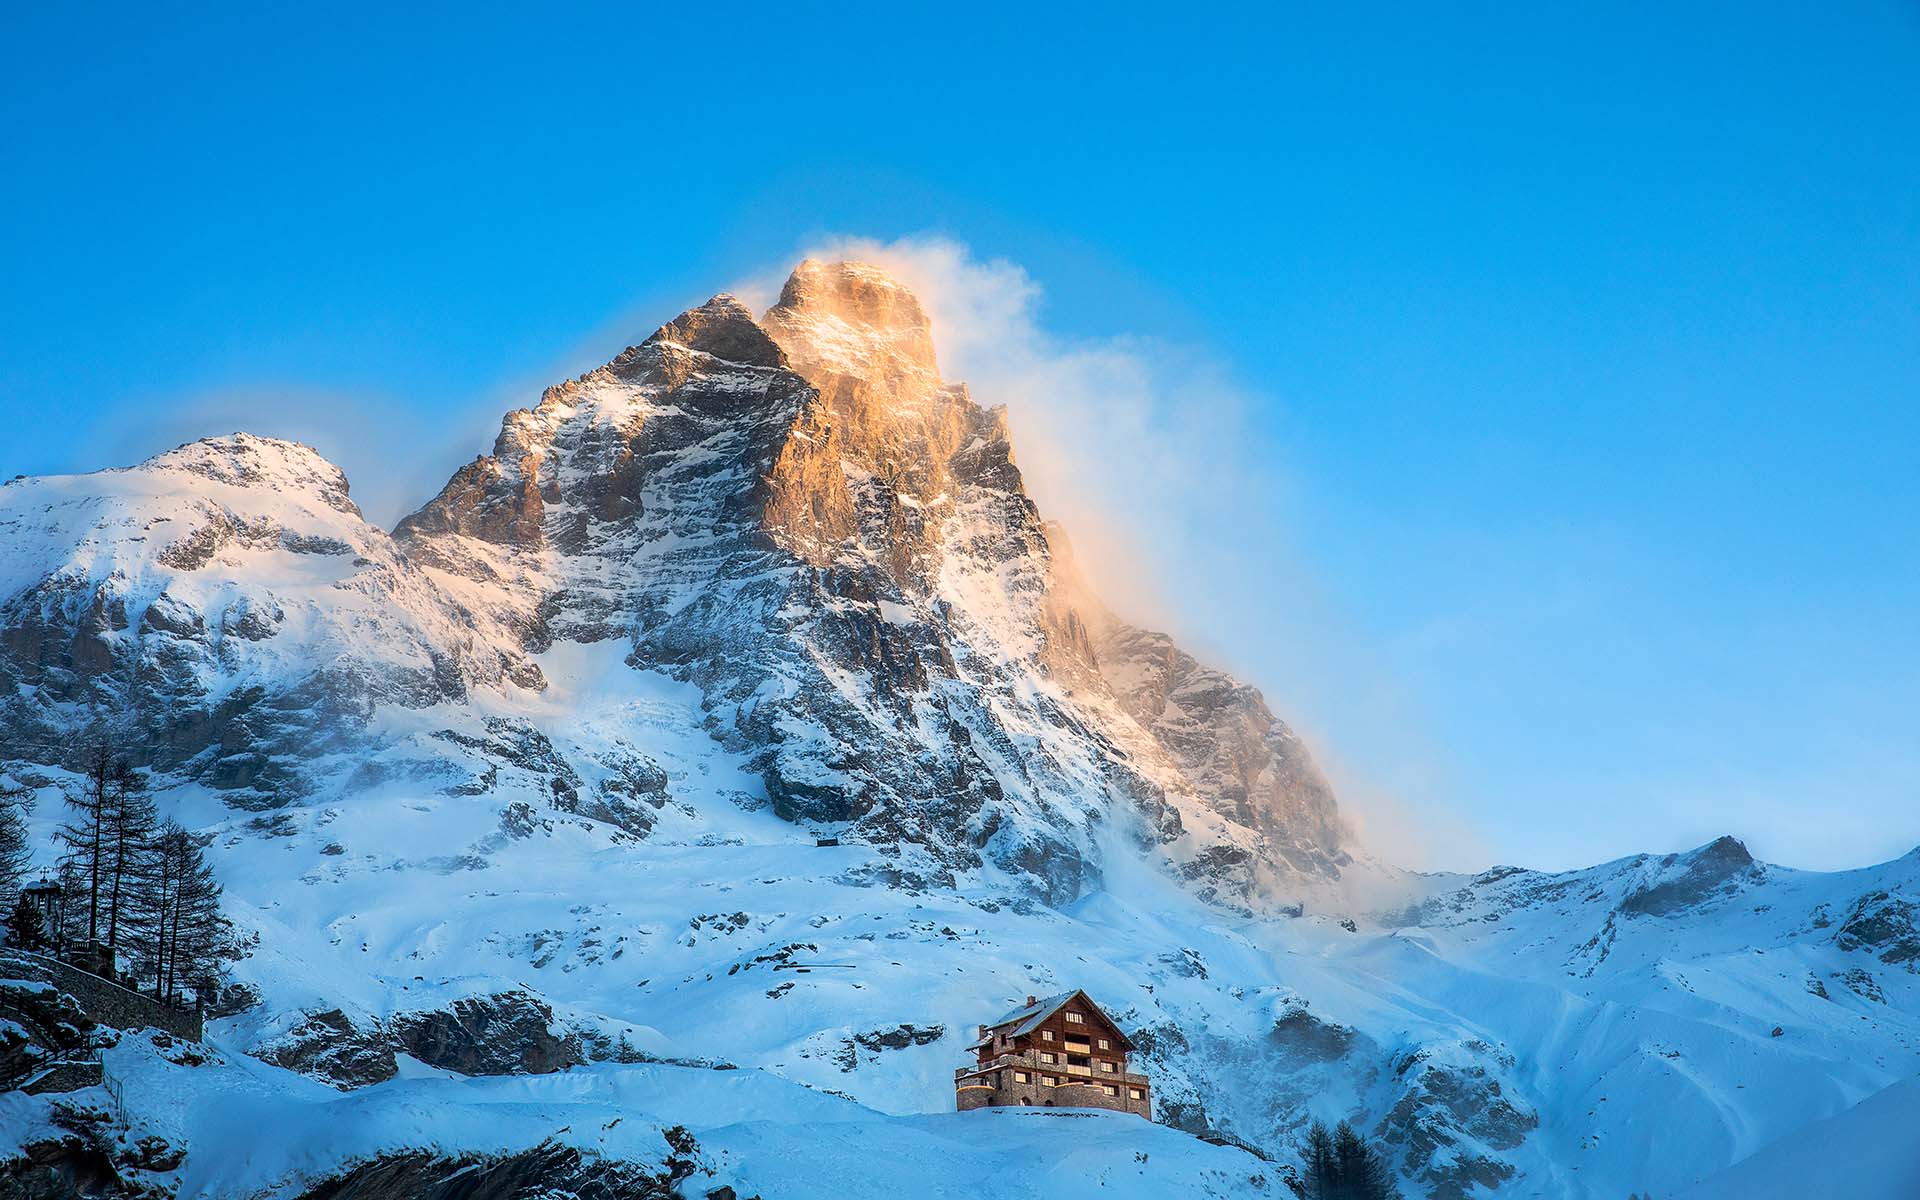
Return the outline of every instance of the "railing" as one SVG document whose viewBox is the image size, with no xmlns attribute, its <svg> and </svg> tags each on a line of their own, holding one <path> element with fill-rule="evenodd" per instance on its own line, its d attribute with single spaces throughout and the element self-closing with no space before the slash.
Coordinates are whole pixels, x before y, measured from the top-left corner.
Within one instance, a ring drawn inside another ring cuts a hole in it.
<svg viewBox="0 0 1920 1200">
<path fill-rule="evenodd" d="M 101 1085 L 108 1098 L 108 1109 L 117 1127 L 123 1130 L 129 1130 L 130 1126 L 126 1113 L 123 1082 L 119 1077 L 106 1068 L 101 1048 L 95 1047 L 92 1053 L 92 1060 L 99 1064 L 101 1075 Z"/>
</svg>

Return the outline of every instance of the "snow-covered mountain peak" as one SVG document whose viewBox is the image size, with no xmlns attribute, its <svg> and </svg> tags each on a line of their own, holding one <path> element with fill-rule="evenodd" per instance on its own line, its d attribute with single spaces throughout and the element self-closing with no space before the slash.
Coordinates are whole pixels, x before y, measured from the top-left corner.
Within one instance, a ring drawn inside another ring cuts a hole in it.
<svg viewBox="0 0 1920 1200">
<path fill-rule="evenodd" d="M 905 375 L 925 383 L 939 380 L 929 317 L 913 292 L 878 267 L 846 261 L 826 263 L 810 259 L 801 263 L 786 281 L 779 299 L 762 320 L 804 374 L 815 368 L 874 377 Z"/>
<path fill-rule="evenodd" d="M 303 443 L 239 432 L 227 435 L 200 439 L 151 457 L 131 470 L 184 472 L 230 486 L 274 492 L 281 495 L 309 494 L 336 510 L 359 518 L 360 512 L 350 499 L 346 474 L 314 448 Z"/>
<path fill-rule="evenodd" d="M 184 444 L 132 466 L 76 475 L 20 478 L 0 491 L 0 581 L 0 598 L 11 598 L 16 589 L 32 587 L 49 573 L 67 579 L 129 578 L 150 570 L 197 571 L 219 560 L 229 567 L 239 565 L 239 555 L 324 546 L 362 551 L 385 536 L 365 523 L 350 497 L 346 474 L 311 447 L 300 443 L 237 433 Z"/>
<path fill-rule="evenodd" d="M 186 444 L 131 467 L 78 475 L 18 480 L 0 491 L 0 719 L 5 754 L 48 763 L 70 762 L 81 749 L 74 726 L 105 722 L 120 728 L 137 763 L 223 787 L 238 806 L 269 807 L 287 803 L 309 789 L 327 755 L 352 748 L 380 706 L 410 709 L 466 698 L 473 687 L 539 687 L 539 675 L 510 634 L 419 573 L 383 530 L 366 522 L 350 499 L 345 475 L 310 446 L 239 433 Z"/>
<path fill-rule="evenodd" d="M 726 294 L 681 315 L 607 365 L 546 391 L 536 407 L 507 414 L 492 454 L 476 459 L 395 531 L 411 560 L 538 653 L 557 642 L 625 639 L 636 662 L 700 685 L 715 736 L 751 760 L 780 816 L 818 826 L 852 826 L 873 843 L 914 848 L 901 876 L 936 881 L 993 864 L 1053 900 L 1072 898 L 1097 880 L 1109 826 L 1154 843 L 1207 894 L 1239 900 L 1269 893 L 1297 871 L 1318 879 L 1338 872 L 1344 830 L 1306 750 L 1247 688 L 1180 655 L 1178 672 L 1138 679 L 1118 641 L 1114 663 L 1131 682 L 1125 700 L 1104 679 L 1073 589 L 1055 578 L 1048 535 L 1022 484 L 1003 411 L 983 408 L 937 373 L 926 311 L 909 289 L 868 264 L 808 262 L 795 269 L 778 303 L 759 321 Z M 1158 682 L 1183 688 L 1179 702 L 1151 694 Z"/>
<path fill-rule="evenodd" d="M 731 294 L 719 293 L 703 304 L 685 312 L 663 326 L 647 339 L 643 346 L 674 345 L 733 363 L 767 367 L 781 367 L 787 364 L 780 349 L 755 322 L 751 310 Z M 639 348 L 633 348 L 618 358 L 609 367 L 618 372 L 641 357 Z"/>
</svg>

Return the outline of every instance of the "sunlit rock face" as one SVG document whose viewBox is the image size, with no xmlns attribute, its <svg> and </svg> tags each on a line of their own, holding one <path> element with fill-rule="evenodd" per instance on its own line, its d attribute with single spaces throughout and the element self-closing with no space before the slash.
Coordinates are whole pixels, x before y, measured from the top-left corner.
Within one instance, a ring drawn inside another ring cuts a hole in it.
<svg viewBox="0 0 1920 1200">
<path fill-rule="evenodd" d="M 1165 634 L 1130 625 L 1107 608 L 1080 577 L 1063 529 L 1047 527 L 1054 553 L 1055 606 L 1086 641 L 1099 666 L 1099 681 L 1134 731 L 1133 741 L 1150 743 L 1140 758 L 1159 761 L 1158 775 L 1183 796 L 1190 827 L 1212 822 L 1221 831 L 1183 864 L 1182 871 L 1210 895 L 1255 899 L 1284 891 L 1297 878 L 1334 877 L 1352 860 L 1347 849 L 1351 836 L 1330 787 L 1303 740 L 1271 712 L 1259 690 L 1193 658 Z"/>
<path fill-rule="evenodd" d="M 1300 740 L 1267 711 L 1257 692 L 1192 660 L 1164 636 L 1138 630 L 1114 618 L 1076 576 L 1063 533 L 1044 524 L 1021 484 L 1004 409 L 984 409 L 938 375 L 928 318 L 911 292 L 872 266 L 808 261 L 797 269 L 762 322 L 820 394 L 839 442 L 841 473 L 852 488 L 861 546 L 885 548 L 877 563 L 904 593 L 947 605 L 949 616 L 927 634 L 956 629 L 976 653 L 1054 689 L 1073 720 L 1107 748 L 1110 793 L 1160 840 L 1181 842 L 1184 867 L 1206 887 L 1243 900 L 1277 884 L 1289 873 L 1336 874 L 1344 835 L 1331 793 Z"/>
<path fill-rule="evenodd" d="M 713 736 L 750 756 L 781 816 L 901 849 L 899 878 L 917 886 L 995 866 L 1058 902 L 1094 884 L 1106 830 L 1165 851 L 1221 895 L 1246 900 L 1292 871 L 1331 875 L 1340 861 L 1338 822 L 1329 812 L 1263 814 L 1280 759 L 1263 747 L 1278 725 L 1225 676 L 1207 676 L 1241 741 L 1210 755 L 1182 742 L 1166 698 L 1130 709 L 1145 685 L 1136 680 L 1122 699 L 1105 679 L 1079 586 L 1056 579 L 1053 540 L 1023 486 L 1004 409 L 985 409 L 939 374 L 928 316 L 912 292 L 871 265 L 806 261 L 761 320 L 726 295 L 688 312 L 605 367 L 548 391 L 534 409 L 508 415 L 493 452 L 464 468 L 396 533 L 412 559 L 538 651 L 558 640 L 627 639 L 633 659 L 700 685 Z M 1283 763 L 1317 780 L 1296 739 Z M 1179 683 L 1201 671 L 1185 658 Z"/>
</svg>

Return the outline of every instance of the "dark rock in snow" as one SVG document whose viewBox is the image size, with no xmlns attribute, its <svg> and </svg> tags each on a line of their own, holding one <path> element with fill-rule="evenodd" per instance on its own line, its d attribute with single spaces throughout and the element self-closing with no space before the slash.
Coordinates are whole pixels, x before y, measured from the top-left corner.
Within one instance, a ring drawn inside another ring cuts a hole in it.
<svg viewBox="0 0 1920 1200">
<path fill-rule="evenodd" d="M 702 1166 L 698 1145 L 691 1136 L 677 1126 L 665 1131 L 666 1149 L 659 1163 L 635 1163 L 603 1158 L 554 1142 L 509 1155 L 440 1155 L 422 1151 L 386 1155 L 358 1164 L 300 1194 L 302 1200 L 519 1200 L 536 1196 L 546 1200 L 685 1200 L 682 1184 Z"/>
<path fill-rule="evenodd" d="M 544 1074 L 568 1069 L 585 1061 L 579 1037 L 570 1031 L 557 1032 L 552 1007 L 521 991 L 458 1000 L 448 1009 L 397 1013 L 390 1021 L 395 1047 L 429 1065 L 470 1075 Z"/>
<path fill-rule="evenodd" d="M 1872 952 L 1888 964 L 1920 964 L 1920 903 L 1880 890 L 1860 897 L 1850 908 L 1835 936 L 1835 944 L 1842 950 Z"/>
<path fill-rule="evenodd" d="M 1688 855 L 1668 855 L 1659 864 L 1668 871 L 1679 866 L 1678 872 L 1633 892 L 1622 900 L 1619 907 L 1625 914 L 1663 916 L 1698 906 L 1712 898 L 1735 891 L 1740 880 L 1748 877 L 1756 870 L 1754 861 L 1744 845 L 1735 838 L 1723 836 L 1707 846 Z"/>
<path fill-rule="evenodd" d="M 397 1074 L 397 1064 L 385 1031 L 377 1023 L 364 1027 L 355 1024 L 341 1009 L 334 1009 L 308 1013 L 304 1020 L 287 1033 L 249 1051 L 260 1060 L 311 1076 L 344 1091 L 391 1079 Z"/>
<path fill-rule="evenodd" d="M 1353 1046 L 1356 1038 L 1356 1031 L 1343 1025 L 1321 1021 L 1305 1008 L 1301 1007 L 1289 1011 L 1275 1021 L 1270 1037 L 1275 1046 L 1293 1060 L 1331 1062 L 1344 1057 Z"/>
</svg>

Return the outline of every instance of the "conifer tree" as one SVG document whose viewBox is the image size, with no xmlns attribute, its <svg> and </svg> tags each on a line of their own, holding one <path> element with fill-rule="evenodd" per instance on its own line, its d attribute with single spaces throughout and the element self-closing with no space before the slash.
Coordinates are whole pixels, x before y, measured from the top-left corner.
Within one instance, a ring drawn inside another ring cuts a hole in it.
<svg viewBox="0 0 1920 1200">
<path fill-rule="evenodd" d="M 25 950 L 39 952 L 47 948 L 49 941 L 44 919 L 39 909 L 23 894 L 16 899 L 8 919 L 7 944 Z"/>
<path fill-rule="evenodd" d="M 10 901 L 23 881 L 31 862 L 31 855 L 25 817 L 34 795 L 30 789 L 0 783 L 0 905 Z"/>
<path fill-rule="evenodd" d="M 85 915 L 77 900 L 84 890 L 84 880 L 77 862 L 65 857 L 57 866 L 55 879 L 60 888 L 61 902 L 55 913 L 55 919 L 48 922 L 47 936 L 50 950 L 59 953 L 77 941 L 81 933 Z"/>
<path fill-rule="evenodd" d="M 1310 1126 L 1303 1152 L 1305 1171 L 1302 1182 L 1305 1188 L 1303 1195 L 1310 1200 L 1329 1200 L 1333 1193 L 1329 1191 L 1337 1170 L 1332 1134 L 1323 1122 L 1317 1120 Z"/>
<path fill-rule="evenodd" d="M 1342 1120 L 1334 1135 L 1334 1153 L 1340 1177 L 1348 1190 L 1347 1194 L 1358 1200 L 1391 1200 L 1399 1195 L 1391 1173 L 1378 1153 L 1361 1139 L 1348 1122 Z"/>
<path fill-rule="evenodd" d="M 115 761 L 108 780 L 108 797 L 103 819 L 105 942 L 110 958 L 118 954 L 125 913 L 139 878 L 150 865 L 157 833 L 157 817 L 146 776 L 123 761 Z"/>
<path fill-rule="evenodd" d="M 1315 1121 L 1309 1130 L 1302 1152 L 1304 1171 L 1295 1189 L 1306 1200 L 1398 1200 L 1399 1193 L 1391 1172 L 1382 1158 L 1344 1120 L 1331 1132 L 1323 1122 Z"/>
<path fill-rule="evenodd" d="M 116 763 L 107 739 L 96 734 L 89 747 L 84 784 L 80 791 L 67 793 L 67 804 L 73 816 L 59 828 L 58 837 L 66 851 L 62 866 L 70 867 L 86 897 L 84 931 L 88 947 L 98 944 L 102 895 L 106 878 L 107 825 Z M 77 895 L 69 893 L 69 906 L 77 907 Z"/>
<path fill-rule="evenodd" d="M 217 987 L 222 962 L 231 944 L 230 926 L 220 911 L 221 889 L 197 842 L 189 832 L 169 820 L 160 828 L 146 869 L 132 890 L 134 924 L 141 944 L 141 975 L 151 975 L 155 998 L 177 1003 L 185 986 L 204 997 Z"/>
</svg>

